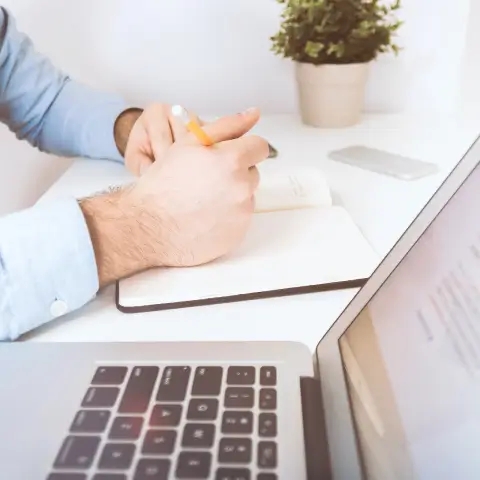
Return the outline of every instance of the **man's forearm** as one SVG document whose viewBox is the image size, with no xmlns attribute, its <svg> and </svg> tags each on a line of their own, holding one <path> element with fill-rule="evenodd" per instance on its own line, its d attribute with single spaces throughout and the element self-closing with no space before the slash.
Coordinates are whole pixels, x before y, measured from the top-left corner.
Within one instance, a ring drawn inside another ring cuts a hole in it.
<svg viewBox="0 0 480 480">
<path fill-rule="evenodd" d="M 128 199 L 130 187 L 124 187 L 105 194 L 81 200 L 79 203 L 87 224 L 95 255 L 100 288 L 104 286 L 139 271 L 149 268 L 151 264 L 148 253 L 149 246 L 142 243 L 144 225 L 142 221 L 142 212 L 137 212 Z"/>
<path fill-rule="evenodd" d="M 131 187 L 123 187 L 104 194 L 82 200 L 68 199 L 37 205 L 29 209 L 0 218 L 0 341 L 15 340 L 21 335 L 53 319 L 82 307 L 96 295 L 98 289 L 117 280 L 154 266 L 153 254 L 159 245 L 157 232 L 150 233 L 162 223 L 147 214 L 138 203 L 131 200 Z"/>
</svg>

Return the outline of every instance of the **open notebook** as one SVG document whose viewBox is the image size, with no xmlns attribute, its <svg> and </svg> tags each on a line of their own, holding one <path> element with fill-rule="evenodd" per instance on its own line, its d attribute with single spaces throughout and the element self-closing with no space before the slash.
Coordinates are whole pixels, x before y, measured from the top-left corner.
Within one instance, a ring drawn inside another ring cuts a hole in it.
<svg viewBox="0 0 480 480">
<path fill-rule="evenodd" d="M 378 264 L 379 259 L 344 208 L 333 205 L 329 189 L 320 170 L 316 169 L 272 169 L 261 170 L 261 181 L 256 200 L 256 210 L 251 227 L 242 246 L 230 255 L 205 265 L 189 268 L 154 269 L 121 281 L 117 287 L 117 307 L 124 312 L 135 312 L 246 300 L 362 286 Z"/>
<path fill-rule="evenodd" d="M 172 269 L 153 269 L 120 281 L 117 286 L 117 307 L 126 312 L 145 311 L 304 293 L 362 286 L 378 264 L 379 258 L 343 207 L 333 205 L 329 189 L 321 170 L 313 168 L 284 168 L 273 162 L 268 167 L 260 168 L 261 183 L 256 198 L 256 210 L 251 227 L 242 246 L 231 255 L 200 267 Z M 80 160 L 73 165 L 38 202 L 43 202 L 59 196 L 85 196 L 112 186 L 130 182 L 132 178 L 121 165 L 111 162 Z"/>
</svg>

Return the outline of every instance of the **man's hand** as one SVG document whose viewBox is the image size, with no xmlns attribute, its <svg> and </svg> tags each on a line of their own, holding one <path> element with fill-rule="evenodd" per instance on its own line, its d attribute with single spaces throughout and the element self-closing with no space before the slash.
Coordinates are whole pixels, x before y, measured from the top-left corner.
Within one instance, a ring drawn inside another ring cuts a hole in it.
<svg viewBox="0 0 480 480">
<path fill-rule="evenodd" d="M 170 105 L 154 104 L 143 110 L 137 109 L 129 109 L 122 113 L 116 121 L 114 132 L 116 144 L 120 152 L 125 157 L 125 164 L 129 171 L 138 176 L 142 175 L 155 160 L 163 159 L 170 146 L 177 140 L 186 134 L 186 128 L 171 115 Z"/>
<path fill-rule="evenodd" d="M 162 153 L 162 162 L 157 162 L 132 186 L 109 194 L 82 201 L 81 205 L 88 224 L 95 250 L 101 285 L 148 268 L 160 266 L 192 266 L 206 263 L 229 253 L 241 243 L 247 231 L 254 208 L 254 194 L 258 186 L 259 176 L 256 165 L 268 157 L 269 150 L 267 141 L 255 136 L 244 136 L 259 120 L 258 110 L 250 110 L 245 113 L 223 118 L 204 127 L 206 132 L 217 145 L 203 148 L 191 134 L 182 134 L 180 139 Z"/>
</svg>

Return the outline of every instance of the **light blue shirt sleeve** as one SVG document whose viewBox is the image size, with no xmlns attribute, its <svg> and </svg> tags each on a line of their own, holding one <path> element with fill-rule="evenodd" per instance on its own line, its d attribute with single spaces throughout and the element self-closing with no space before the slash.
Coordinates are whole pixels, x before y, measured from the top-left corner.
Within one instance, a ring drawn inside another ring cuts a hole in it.
<svg viewBox="0 0 480 480">
<path fill-rule="evenodd" d="M 13 17 L 4 9 L 0 9 L 0 121 L 7 124 L 19 139 L 24 139 L 41 150 L 65 156 L 79 156 L 100 159 L 123 160 L 115 144 L 113 132 L 115 119 L 127 106 L 121 97 L 95 90 L 72 80 L 53 65 L 47 58 L 36 51 L 29 37 L 18 31 Z"/>
<path fill-rule="evenodd" d="M 87 226 L 81 210 L 74 198 L 51 203 L 40 204 L 29 209 L 0 218 L 0 341 L 17 339 L 20 335 L 72 310 L 78 309 L 94 297 L 98 289 L 98 276 L 94 253 Z M 96 91 L 74 81 L 54 67 L 48 59 L 35 51 L 29 38 L 17 30 L 13 17 L 5 9 L 0 9 L 0 118 L 20 139 L 24 139 L 40 150 L 64 156 L 78 156 L 119 161 L 123 160 L 116 147 L 113 133 L 114 123 L 118 115 L 128 107 L 121 98 Z"/>
<path fill-rule="evenodd" d="M 93 249 L 83 214 L 75 199 L 67 199 L 57 202 L 41 204 L 20 212 L 8 215 L 0 220 L 0 341 L 17 339 L 20 335 L 68 312 L 80 308 L 94 297 L 98 289 L 98 274 Z"/>
</svg>

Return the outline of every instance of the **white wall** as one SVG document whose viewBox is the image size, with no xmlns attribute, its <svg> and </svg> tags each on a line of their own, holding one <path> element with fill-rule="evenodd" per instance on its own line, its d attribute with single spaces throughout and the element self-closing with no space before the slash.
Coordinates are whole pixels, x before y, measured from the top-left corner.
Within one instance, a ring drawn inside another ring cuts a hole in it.
<svg viewBox="0 0 480 480">
<path fill-rule="evenodd" d="M 461 108 L 468 114 L 473 114 L 477 119 L 480 115 L 480 22 L 480 0 L 471 0 L 470 11 L 468 23 L 466 46 L 464 50 L 463 74 L 461 88 Z"/>
<path fill-rule="evenodd" d="M 291 64 L 270 53 L 270 37 L 278 28 L 280 6 L 273 0 L 140 0 L 0 0 L 17 18 L 18 26 L 33 38 L 38 48 L 74 77 L 98 87 L 119 91 L 130 101 L 142 105 L 154 100 L 182 104 L 205 114 L 218 114 L 237 111 L 256 104 L 266 112 L 291 112 L 297 109 Z M 405 111 L 448 111 L 456 106 L 469 0 L 456 0 L 455 4 L 446 0 L 403 0 L 404 6 L 402 13 L 406 23 L 401 32 L 400 42 L 405 48 L 399 58 L 383 57 L 372 67 L 365 106 L 368 111 L 400 112 Z M 37 180 L 35 193 L 27 186 L 28 167 L 16 170 L 14 160 L 5 164 L 2 157 L 0 161 L 0 213 L 29 205 L 62 167 L 58 161 L 29 160 L 33 175 Z"/>
</svg>

